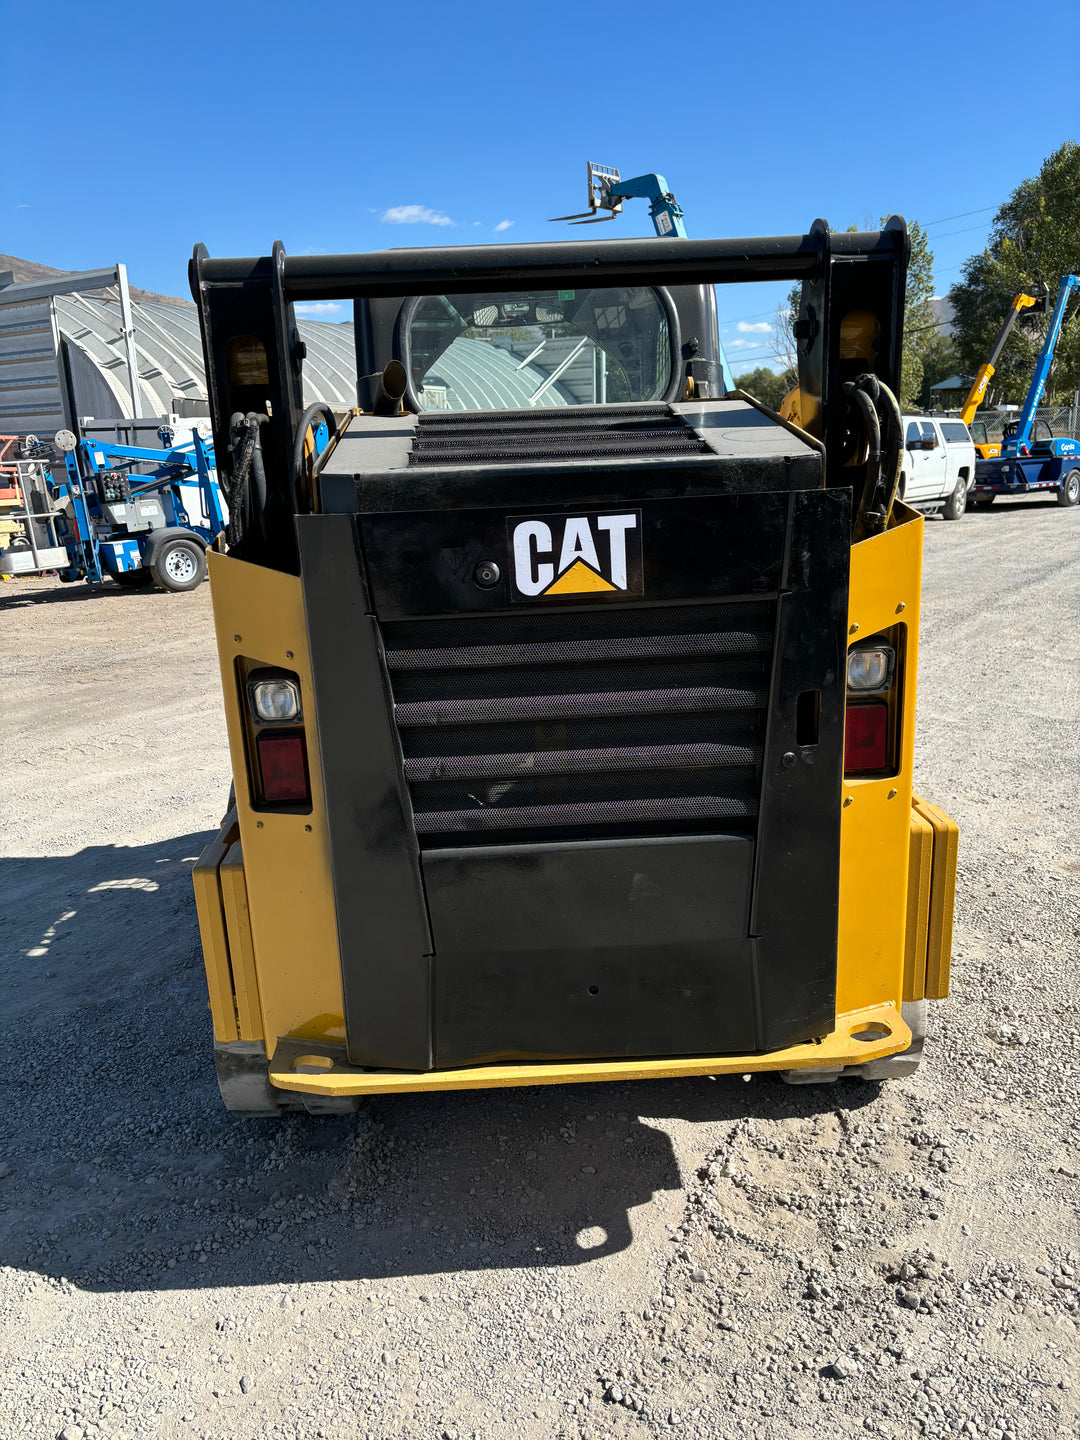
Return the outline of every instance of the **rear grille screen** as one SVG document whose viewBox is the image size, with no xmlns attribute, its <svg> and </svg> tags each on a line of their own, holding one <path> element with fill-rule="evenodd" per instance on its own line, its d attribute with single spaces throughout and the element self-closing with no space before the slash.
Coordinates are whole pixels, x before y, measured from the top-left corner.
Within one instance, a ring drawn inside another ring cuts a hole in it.
<svg viewBox="0 0 1080 1440">
<path fill-rule="evenodd" d="M 667 457 L 709 453 L 709 447 L 681 417 L 663 404 L 616 407 L 590 406 L 555 412 L 457 412 L 419 415 L 409 458 L 410 465 L 488 464 L 554 460 L 586 460 L 600 458 Z"/>
<path fill-rule="evenodd" d="M 382 631 L 416 833 L 425 846 L 539 838 L 693 833 L 728 828 L 750 829 L 756 817 L 773 631 L 773 606 L 768 603 L 743 603 L 462 618 L 386 623 Z"/>
</svg>

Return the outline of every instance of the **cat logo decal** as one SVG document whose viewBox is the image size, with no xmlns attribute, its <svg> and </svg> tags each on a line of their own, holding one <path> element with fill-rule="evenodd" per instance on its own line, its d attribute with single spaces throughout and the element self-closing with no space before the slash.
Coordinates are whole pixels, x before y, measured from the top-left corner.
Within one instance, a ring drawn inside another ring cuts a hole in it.
<svg viewBox="0 0 1080 1440">
<path fill-rule="evenodd" d="M 513 599 L 519 601 L 564 598 L 617 599 L 643 595 L 641 529 L 640 511 L 517 518 L 507 520 L 509 545 L 513 563 Z"/>
</svg>

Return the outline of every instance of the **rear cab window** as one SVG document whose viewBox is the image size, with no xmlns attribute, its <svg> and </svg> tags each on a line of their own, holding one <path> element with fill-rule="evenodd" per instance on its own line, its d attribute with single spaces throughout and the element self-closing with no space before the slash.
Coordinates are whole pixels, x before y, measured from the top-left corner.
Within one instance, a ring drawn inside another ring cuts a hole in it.
<svg viewBox="0 0 1080 1440">
<path fill-rule="evenodd" d="M 954 444 L 968 444 L 972 443 L 967 427 L 961 422 L 951 421 L 941 422 L 940 428 L 945 441 Z"/>
<path fill-rule="evenodd" d="M 658 401 L 666 397 L 677 376 L 673 342 L 675 326 L 664 298 L 656 289 L 631 287 L 582 289 L 426 297 L 416 300 L 405 314 L 406 354 L 412 390 L 422 411 L 501 410 Z"/>
</svg>

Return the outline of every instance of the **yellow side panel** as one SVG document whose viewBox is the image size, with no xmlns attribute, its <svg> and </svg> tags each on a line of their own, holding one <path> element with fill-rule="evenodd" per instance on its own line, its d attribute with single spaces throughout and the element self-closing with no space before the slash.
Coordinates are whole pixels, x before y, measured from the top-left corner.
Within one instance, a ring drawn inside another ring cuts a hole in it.
<svg viewBox="0 0 1080 1440">
<path fill-rule="evenodd" d="M 230 814 L 218 835 L 204 850 L 194 865 L 192 874 L 215 1039 L 219 1042 L 235 1041 L 238 1037 L 229 949 L 219 879 L 219 866 L 237 832 L 234 814 Z"/>
<path fill-rule="evenodd" d="M 934 834 L 925 994 L 927 999 L 944 999 L 950 993 L 951 959 L 959 832 L 957 824 L 938 807 L 915 795 L 914 802 L 920 814 L 933 828 Z"/>
<path fill-rule="evenodd" d="M 237 842 L 231 846 L 221 862 L 219 874 L 222 899 L 224 904 L 240 1040 L 263 1039 L 258 987 L 241 844 Z"/>
<path fill-rule="evenodd" d="M 344 1040 L 343 1005 L 322 778 L 300 579 L 212 552 L 208 561 L 245 875 L 257 993 L 262 1019 L 257 1031 L 272 1046 L 277 1037 L 289 1036 L 336 1041 Z M 312 793 L 311 814 L 256 813 L 251 806 L 236 664 L 238 657 L 295 671 L 300 679 Z"/>
<path fill-rule="evenodd" d="M 907 626 L 903 662 L 898 774 L 886 779 L 844 779 L 841 821 L 840 907 L 838 937 L 837 1012 L 846 1012 L 889 1002 L 898 1003 L 903 996 L 908 900 L 907 892 L 923 527 L 922 517 L 902 504 L 895 505 L 891 529 L 852 546 L 849 599 L 849 645 L 900 624 Z"/>
<path fill-rule="evenodd" d="M 921 816 L 913 803 L 910 813 L 910 836 L 907 921 L 903 1000 L 920 1000 L 925 997 L 926 961 L 929 926 L 932 866 L 934 849 L 934 831 L 932 825 Z"/>
</svg>

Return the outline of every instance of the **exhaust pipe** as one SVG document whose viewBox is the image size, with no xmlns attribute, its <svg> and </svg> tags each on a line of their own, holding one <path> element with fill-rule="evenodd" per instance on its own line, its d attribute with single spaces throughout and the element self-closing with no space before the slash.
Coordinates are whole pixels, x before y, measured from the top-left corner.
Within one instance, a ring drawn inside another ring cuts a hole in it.
<svg viewBox="0 0 1080 1440">
<path fill-rule="evenodd" d="M 375 396 L 372 414 L 379 416 L 398 416 L 401 412 L 401 401 L 407 390 L 408 378 L 404 365 L 399 360 L 390 360 L 379 377 L 378 388 Z"/>
</svg>

